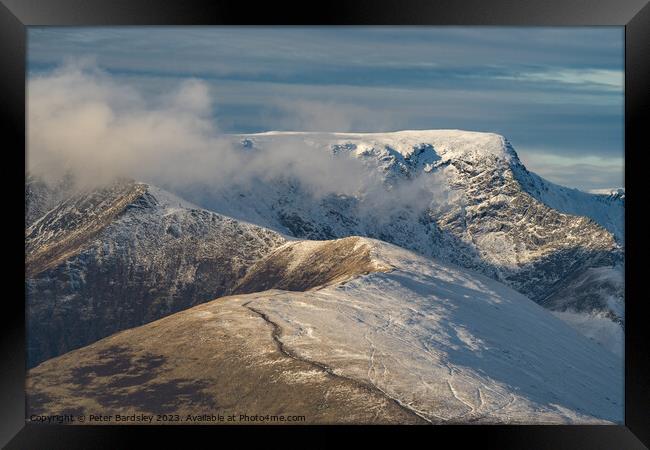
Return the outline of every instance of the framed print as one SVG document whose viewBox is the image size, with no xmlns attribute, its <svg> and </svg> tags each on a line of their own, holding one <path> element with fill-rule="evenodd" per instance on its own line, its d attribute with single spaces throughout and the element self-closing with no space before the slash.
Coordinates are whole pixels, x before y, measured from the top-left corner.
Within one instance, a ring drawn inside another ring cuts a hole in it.
<svg viewBox="0 0 650 450">
<path fill-rule="evenodd" d="M 16 210 L 24 211 L 24 249 L 12 238 L 10 284 L 18 288 L 19 269 L 24 272 L 23 303 L 8 295 L 2 443 L 9 448 L 124 447 L 137 434 L 252 432 L 360 432 L 382 436 L 396 429 L 464 442 L 472 438 L 503 448 L 644 448 L 648 443 L 648 347 L 641 287 L 644 114 L 648 109 L 648 54 L 650 7 L 644 2 L 406 2 L 352 2 L 323 4 L 311 12 L 290 3 L 253 8 L 234 3 L 60 2 L 2 2 L 3 121 L 7 126 L 7 152 L 23 170 L 8 188 Z M 17 225 L 19 212 L 6 208 L 6 218 Z M 23 209 L 16 191 L 24 186 Z"/>
</svg>

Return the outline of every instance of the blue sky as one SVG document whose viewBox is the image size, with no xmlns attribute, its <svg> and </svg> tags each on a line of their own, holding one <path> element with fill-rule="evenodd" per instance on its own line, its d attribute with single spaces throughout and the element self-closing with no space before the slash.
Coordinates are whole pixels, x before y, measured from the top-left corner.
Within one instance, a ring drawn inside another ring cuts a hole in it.
<svg viewBox="0 0 650 450">
<path fill-rule="evenodd" d="M 203 79 L 215 100 L 212 113 L 220 129 L 226 132 L 254 132 L 272 130 L 375 131 L 414 129 L 452 128 L 502 133 L 511 141 L 530 170 L 561 184 L 582 189 L 623 187 L 624 133 L 624 31 L 622 27 L 564 28 L 463 27 L 170 27 L 30 28 L 28 34 L 28 77 L 39 75 L 72 60 L 91 61 L 121 84 L 129 85 L 151 98 L 167 92 L 187 78 Z"/>
</svg>

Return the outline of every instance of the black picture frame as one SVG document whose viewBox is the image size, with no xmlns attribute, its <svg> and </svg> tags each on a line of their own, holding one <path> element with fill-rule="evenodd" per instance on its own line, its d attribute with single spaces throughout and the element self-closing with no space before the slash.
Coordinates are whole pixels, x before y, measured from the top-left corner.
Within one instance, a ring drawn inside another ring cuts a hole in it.
<svg viewBox="0 0 650 450">
<path fill-rule="evenodd" d="M 15 289 L 15 295 L 6 295 L 3 303 L 1 395 L 0 443 L 8 448 L 125 448 L 136 437 L 169 440 L 171 435 L 188 430 L 199 435 L 223 433 L 224 427 L 114 427 L 26 425 L 24 395 L 25 366 L 24 305 L 19 299 L 25 290 L 19 275 L 24 272 L 24 254 L 19 233 L 24 236 L 24 223 L 20 213 L 25 208 L 18 191 L 24 185 L 26 30 L 26 26 L 103 25 L 384 25 L 592 26 L 615 25 L 625 26 L 625 166 L 626 194 L 625 229 L 626 241 L 625 426 L 457 426 L 409 427 L 408 431 L 418 434 L 432 434 L 437 443 L 450 440 L 461 446 L 469 440 L 496 448 L 599 449 L 633 449 L 650 447 L 650 355 L 648 351 L 647 301 L 642 294 L 645 246 L 643 240 L 645 229 L 642 212 L 645 208 L 642 153 L 646 146 L 645 132 L 650 106 L 650 6 L 646 0 L 494 0 L 430 1 L 342 0 L 313 4 L 293 2 L 267 2 L 256 5 L 241 1 L 125 0 L 0 0 L 0 122 L 3 126 L 5 165 L 3 172 L 6 196 L 15 212 L 5 209 L 6 222 L 14 235 L 6 235 L 6 283 Z M 368 431 L 366 427 L 328 427 L 328 437 L 343 432 Z M 273 433 L 304 432 L 322 427 L 273 427 Z M 396 428 L 372 427 L 371 435 L 382 438 Z M 253 435 L 249 427 L 237 427 L 241 435 Z M 266 426 L 253 431 L 271 431 Z M 9 155 L 15 160 L 7 163 Z"/>
</svg>

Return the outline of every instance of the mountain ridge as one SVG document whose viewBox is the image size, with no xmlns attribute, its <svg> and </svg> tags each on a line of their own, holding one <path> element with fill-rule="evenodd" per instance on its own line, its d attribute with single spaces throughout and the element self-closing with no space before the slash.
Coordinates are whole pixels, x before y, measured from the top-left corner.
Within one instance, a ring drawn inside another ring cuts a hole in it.
<svg viewBox="0 0 650 450">
<path fill-rule="evenodd" d="M 126 231 L 130 225 L 121 219 L 123 230 L 102 244 L 109 252 L 100 251 L 93 233 L 82 234 L 94 254 L 74 245 L 62 248 L 72 251 L 50 261 L 56 282 L 46 277 L 28 283 L 28 293 L 59 292 L 60 299 L 80 297 L 74 287 L 87 271 L 87 263 L 100 264 L 102 258 L 117 247 L 127 259 L 119 263 L 136 270 L 145 280 L 162 267 L 169 265 L 171 297 L 177 296 L 175 285 L 188 286 L 195 276 L 190 261 L 195 259 L 187 249 L 177 250 L 189 260 L 181 261 L 175 253 L 168 258 L 175 263 L 151 262 L 150 254 L 156 254 L 155 241 L 172 243 L 179 238 L 189 239 L 191 250 L 206 259 L 201 243 L 191 230 L 203 230 L 204 217 L 235 217 L 228 222 L 249 229 L 272 229 L 263 232 L 277 237 L 267 251 L 292 239 L 330 240 L 355 236 L 375 238 L 478 272 L 509 285 L 539 303 L 559 313 L 574 313 L 607 318 L 619 326 L 624 326 L 622 270 L 623 248 L 614 236 L 591 218 L 562 213 L 552 208 L 522 188 L 522 177 L 528 177 L 539 192 L 553 191 L 553 185 L 527 171 L 509 142 L 502 136 L 492 133 L 465 132 L 456 130 L 361 134 L 349 133 L 269 133 L 233 136 L 234 145 L 251 155 L 284 146 L 287 135 L 292 139 L 290 145 L 313 147 L 335 157 L 361 161 L 369 178 L 379 176 L 382 186 L 372 201 L 388 196 L 388 209 L 369 202 L 365 194 L 340 195 L 335 192 L 316 198 L 295 179 L 261 180 L 250 186 L 232 186 L 223 191 L 211 192 L 208 199 L 192 198 L 190 203 L 145 183 L 146 193 L 125 208 L 144 234 Z M 26 241 L 27 271 L 38 269 L 34 249 L 66 228 L 53 222 L 49 231 L 44 217 L 57 218 L 57 208 L 65 208 L 65 201 L 35 220 L 28 230 Z M 219 282 L 225 284 L 211 292 L 224 294 L 266 255 L 262 252 L 257 259 L 248 259 L 246 263 Z M 573 298 L 563 297 L 562 292 L 575 292 L 574 280 L 581 276 L 590 283 L 581 287 L 583 295 Z M 612 268 L 611 275 L 600 279 L 584 275 L 597 268 Z M 150 247 L 143 253 L 125 249 L 136 244 L 140 238 Z M 412 195 L 420 196 L 431 203 L 411 205 Z M 157 311 L 172 311 L 181 306 L 161 307 L 172 299 L 163 300 Z M 186 218 L 191 225 L 186 234 L 182 223 Z M 42 247 L 41 254 L 52 256 L 47 245 Z M 73 209 L 69 217 L 86 217 Z M 157 315 L 139 314 L 141 321 Z M 156 296 L 170 297 L 155 288 Z M 212 281 L 201 278 L 201 283 L 212 286 Z M 185 308 L 198 299 L 191 300 L 182 302 Z M 600 335 L 587 329 L 588 336 Z M 186 217 L 179 222 L 168 218 Z M 47 193 L 34 198 L 49 198 Z M 608 208 L 609 204 L 601 203 L 599 207 Z M 108 283 L 107 278 L 95 282 Z M 202 300 L 210 298 L 206 291 Z M 154 209 L 162 212 L 149 215 Z M 141 292 L 147 298 L 153 294 Z"/>
</svg>

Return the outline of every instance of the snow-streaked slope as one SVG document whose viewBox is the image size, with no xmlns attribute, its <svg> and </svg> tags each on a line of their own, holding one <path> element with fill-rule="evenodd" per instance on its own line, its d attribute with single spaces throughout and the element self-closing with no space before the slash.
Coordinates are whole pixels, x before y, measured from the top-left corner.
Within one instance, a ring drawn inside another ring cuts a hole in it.
<svg viewBox="0 0 650 450">
<path fill-rule="evenodd" d="M 623 189 L 614 189 L 594 190 L 586 192 L 561 186 L 548 181 L 537 175 L 530 172 L 518 161 L 513 167 L 513 171 L 524 189 L 531 195 L 543 203 L 561 212 L 569 214 L 588 217 L 611 232 L 620 243 L 624 242 L 625 195 Z"/>
<path fill-rule="evenodd" d="M 169 424 L 211 425 L 254 424 L 276 425 L 329 424 L 423 424 L 427 422 L 371 386 L 334 375 L 326 368 L 283 352 L 275 337 L 274 327 L 257 314 L 236 301 L 223 301 L 219 299 L 137 328 L 126 330 L 83 348 L 49 360 L 30 370 L 26 382 L 26 399 L 28 415 L 95 414 L 99 411 L 111 418 L 97 424 L 125 424 L 115 419 L 116 415 L 167 415 Z M 220 415 L 224 417 L 233 416 L 235 420 L 221 422 L 212 418 Z"/>
<path fill-rule="evenodd" d="M 82 248 L 120 214 L 124 211 L 127 206 L 142 196 L 146 191 L 146 185 L 127 182 L 117 182 L 103 188 L 75 194 L 63 201 L 54 208 L 39 218 L 26 230 L 25 239 L 26 271 L 28 276 L 33 276 L 49 268 L 53 267 L 80 252 Z"/>
<path fill-rule="evenodd" d="M 300 293 L 277 291 L 249 295 L 247 305 L 281 327 L 280 340 L 287 349 L 304 358 L 326 364 L 337 374 L 371 383 L 403 405 L 432 421 L 506 423 L 587 423 L 595 419 L 621 422 L 623 417 L 623 366 L 619 358 L 583 336 L 532 301 L 501 284 L 478 274 L 424 258 L 392 245 L 366 239 L 362 244 L 370 247 L 373 260 L 383 267 L 392 267 L 391 272 L 377 272 L 356 277 L 348 282 Z"/>
<path fill-rule="evenodd" d="M 201 204 L 214 210 L 303 238 L 324 239 L 354 235 L 363 235 L 388 241 L 429 256 L 438 256 L 504 281 L 535 299 L 544 297 L 551 292 L 541 292 L 556 283 L 578 256 L 573 254 L 579 248 L 590 254 L 591 264 L 602 264 L 621 256 L 611 255 L 621 249 L 611 235 L 586 217 L 564 214 L 531 195 L 523 186 L 518 171 L 524 169 L 512 147 L 501 135 L 451 130 L 430 130 L 387 133 L 309 133 L 275 132 L 235 136 L 233 140 L 247 143 L 245 151 L 272 152 L 284 146 L 303 146 L 333 153 L 339 158 L 360 159 L 367 168 L 365 175 L 369 180 L 379 177 L 383 182 L 387 204 L 381 204 L 362 189 L 357 193 L 343 195 L 335 190 L 323 197 L 313 197 L 301 186 L 305 181 L 280 180 L 273 182 L 260 180 L 247 187 L 231 186 L 203 199 Z M 546 265 L 544 277 L 531 283 L 526 282 L 532 265 L 537 273 L 539 263 Z M 556 255 L 565 260 L 555 264 Z M 570 253 L 572 261 L 567 260 L 565 253 Z"/>
<path fill-rule="evenodd" d="M 372 254 L 368 239 L 354 236 L 330 241 L 290 241 L 278 247 L 250 267 L 245 276 L 238 281 L 233 292 L 238 293 L 258 292 L 270 289 L 280 289 L 294 291 L 304 291 L 319 288 L 326 285 L 339 283 L 363 274 L 391 270 L 391 265 L 380 263 Z"/>
<path fill-rule="evenodd" d="M 106 187 L 76 194 L 40 218 L 26 232 L 26 293 L 28 313 L 28 358 L 30 366 L 49 358 L 90 343 L 123 329 L 139 325 L 227 293 L 253 263 L 277 246 L 285 242 L 285 238 L 275 232 L 201 209 L 153 186 L 129 181 L 122 181 Z"/>
<path fill-rule="evenodd" d="M 395 246 L 367 238 L 352 237 L 334 241 L 295 241 L 283 244 L 249 270 L 248 283 L 271 278 L 273 287 L 301 288 L 305 291 L 272 290 L 224 297 L 115 335 L 94 344 L 43 363 L 30 371 L 28 378 L 29 410 L 41 414 L 101 411 L 127 413 L 182 413 L 198 410 L 229 414 L 253 406 L 273 414 L 303 414 L 314 423 L 410 423 L 420 420 L 436 423 L 587 423 L 622 422 L 623 412 L 623 367 L 620 359 L 585 337 L 524 296 L 495 281 L 471 271 L 420 256 Z"/>
</svg>

